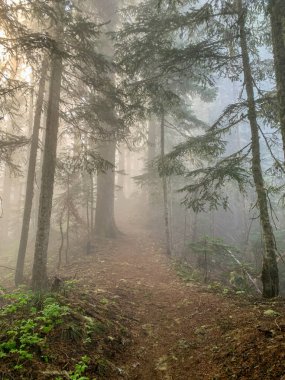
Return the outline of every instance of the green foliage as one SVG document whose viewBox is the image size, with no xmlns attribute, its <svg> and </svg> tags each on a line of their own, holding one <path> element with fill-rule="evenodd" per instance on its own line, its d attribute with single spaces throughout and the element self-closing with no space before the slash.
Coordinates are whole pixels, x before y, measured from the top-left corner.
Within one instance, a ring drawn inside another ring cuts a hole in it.
<svg viewBox="0 0 285 380">
<path fill-rule="evenodd" d="M 215 255 L 217 254 L 229 256 L 227 252 L 230 250 L 234 252 L 239 252 L 236 247 L 231 246 L 223 242 L 223 240 L 219 238 L 212 238 L 208 236 L 204 236 L 206 237 L 202 238 L 196 242 L 190 243 L 189 244 L 189 248 L 194 252 L 200 254 L 205 252 L 211 255 Z"/>
<path fill-rule="evenodd" d="M 175 265 L 175 269 L 179 277 L 185 281 L 186 282 L 196 282 L 201 280 L 201 274 L 196 270 L 189 266 L 190 265 L 183 264 L 180 262 L 176 262 Z"/>
<path fill-rule="evenodd" d="M 0 315 L 3 316 L 14 313 L 23 308 L 29 304 L 33 298 L 33 296 L 32 292 L 28 292 L 18 291 L 14 293 L 4 294 L 3 297 L 5 300 L 10 301 L 7 305 L 0 310 Z"/>
<path fill-rule="evenodd" d="M 226 283 L 231 288 L 236 291 L 249 291 L 251 284 L 248 283 L 248 273 L 253 272 L 249 264 L 245 263 L 241 253 L 236 247 L 227 244 L 221 239 L 206 236 L 198 241 L 193 243 L 189 243 L 189 255 L 195 256 L 197 268 L 204 273 L 204 280 L 208 281 L 212 276 L 215 280 L 210 285 L 211 289 L 215 289 L 216 287 L 221 288 L 222 293 L 226 294 L 229 291 L 219 282 Z"/>
<path fill-rule="evenodd" d="M 248 168 L 248 157 L 250 150 L 248 146 L 241 150 L 229 156 L 219 158 L 225 151 L 226 146 L 225 141 L 221 140 L 221 132 L 215 132 L 211 129 L 206 134 L 190 138 L 186 141 L 176 146 L 165 158 L 162 165 L 161 159 L 158 163 L 158 168 L 161 175 L 178 175 L 183 177 L 190 183 L 177 190 L 185 195 L 183 202 L 187 208 L 192 208 L 195 213 L 204 211 L 207 209 L 218 209 L 220 206 L 227 210 L 228 204 L 227 185 L 235 183 L 241 192 L 245 192 L 246 187 L 250 182 L 250 176 Z M 195 157 L 194 165 L 189 166 L 192 157 Z M 245 152 L 245 148 L 248 148 Z"/>
<path fill-rule="evenodd" d="M 62 323 L 62 317 L 66 316 L 69 312 L 69 307 L 60 305 L 53 296 L 45 297 L 40 304 L 38 298 L 30 292 L 17 292 L 3 296 L 9 303 L 1 309 L 1 316 L 6 316 L 11 315 L 11 324 L 8 325 L 3 322 L 1 327 L 0 340 L 0 357 L 4 358 L 12 354 L 17 355 L 20 360 L 31 360 L 33 357 L 33 352 L 36 347 L 42 349 L 45 341 L 45 336 L 57 326 Z M 40 309 L 34 305 L 41 305 Z M 25 315 L 30 316 L 25 318 Z"/>
<path fill-rule="evenodd" d="M 88 367 L 88 363 L 90 362 L 90 358 L 87 356 L 83 356 L 79 362 L 75 365 L 75 367 L 74 371 L 69 373 L 69 376 L 70 380 L 89 380 L 89 378 L 85 376 L 83 376 Z"/>
</svg>

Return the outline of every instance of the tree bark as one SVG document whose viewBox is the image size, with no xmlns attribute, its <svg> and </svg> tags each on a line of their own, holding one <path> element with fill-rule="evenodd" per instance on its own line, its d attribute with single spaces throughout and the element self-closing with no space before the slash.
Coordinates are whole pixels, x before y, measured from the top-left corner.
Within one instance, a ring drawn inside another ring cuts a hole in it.
<svg viewBox="0 0 285 380">
<path fill-rule="evenodd" d="M 277 87 L 277 94 L 279 110 L 280 128 L 282 139 L 284 158 L 285 162 L 285 4 L 284 0 L 270 0 L 270 5 L 269 5 L 271 24 L 274 61 L 276 79 Z"/>
<path fill-rule="evenodd" d="M 59 53 L 54 52 L 52 56 L 50 86 L 49 97 L 47 113 L 46 130 L 44 151 L 42 173 L 41 188 L 39 206 L 38 224 L 37 229 L 32 279 L 32 287 L 34 291 L 40 291 L 45 290 L 47 283 L 47 253 L 50 228 L 50 222 L 52 207 L 53 192 L 56 161 L 57 140 L 59 121 L 59 108 L 61 87 L 62 73 L 63 68 L 62 59 Z"/>
<path fill-rule="evenodd" d="M 35 109 L 33 128 L 28 170 L 27 176 L 26 191 L 23 217 L 20 242 L 18 253 L 17 261 L 15 278 L 15 282 L 16 286 L 23 282 L 24 265 L 28 240 L 29 230 L 31 215 L 34 191 L 35 172 L 36 168 L 38 144 L 39 140 L 39 135 L 45 88 L 46 78 L 48 68 L 48 64 L 47 60 L 44 60 L 41 70 L 41 77 L 39 83 L 38 94 Z"/>
<path fill-rule="evenodd" d="M 269 214 L 267 197 L 267 193 L 264 184 L 261 162 L 259 136 L 259 132 L 254 94 L 254 88 L 251 68 L 247 43 L 246 20 L 246 12 L 243 6 L 243 0 L 237 0 L 238 7 L 240 38 L 240 43 L 243 65 L 244 77 L 246 88 L 248 104 L 248 117 L 251 130 L 252 152 L 252 172 L 257 196 L 265 250 L 263 261 L 262 275 L 263 291 L 263 296 L 267 298 L 277 297 L 279 291 L 279 278 L 277 265 L 275 240 Z"/>
<path fill-rule="evenodd" d="M 165 117 L 164 110 L 162 111 L 161 120 L 161 152 L 162 174 L 162 179 L 163 197 L 164 219 L 165 228 L 166 242 L 166 251 L 167 255 L 171 256 L 171 240 L 170 233 L 169 218 L 168 197 L 167 178 L 164 172 L 165 166 L 164 161 L 165 163 Z"/>
</svg>

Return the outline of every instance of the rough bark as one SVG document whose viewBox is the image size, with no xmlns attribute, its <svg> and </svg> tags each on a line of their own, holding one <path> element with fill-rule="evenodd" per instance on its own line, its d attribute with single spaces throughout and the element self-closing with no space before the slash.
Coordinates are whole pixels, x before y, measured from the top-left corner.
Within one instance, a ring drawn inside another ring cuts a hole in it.
<svg viewBox="0 0 285 380">
<path fill-rule="evenodd" d="M 285 161 L 285 4 L 284 0 L 270 0 L 270 7 L 269 5 L 271 24 L 274 61 L 277 89 L 279 111 L 280 127 L 282 139 L 283 148 L 284 156 Z"/>
<path fill-rule="evenodd" d="M 161 121 L 161 151 L 162 175 L 162 179 L 163 197 L 164 219 L 165 228 L 166 244 L 166 251 L 167 255 L 171 255 L 171 239 L 169 221 L 169 216 L 168 197 L 167 178 L 164 173 L 165 147 L 165 118 L 164 111 L 162 112 Z"/>
<path fill-rule="evenodd" d="M 268 298 L 276 297 L 279 292 L 279 280 L 276 256 L 276 251 L 275 240 L 269 214 L 267 194 L 264 184 L 261 162 L 259 132 L 254 94 L 254 88 L 251 68 L 247 40 L 247 34 L 245 25 L 246 21 L 246 12 L 243 6 L 243 0 L 237 0 L 239 16 L 240 42 L 242 57 L 244 75 L 248 104 L 248 115 L 251 131 L 252 153 L 252 172 L 257 196 L 257 200 L 260 213 L 260 220 L 262 229 L 265 251 L 263 261 L 262 275 L 263 291 L 263 296 Z"/>
<path fill-rule="evenodd" d="M 52 57 L 50 83 L 49 97 L 47 113 L 46 130 L 44 151 L 42 173 L 41 187 L 39 205 L 39 210 L 35 249 L 32 279 L 32 287 L 34 291 L 41 291 L 45 289 L 47 285 L 47 253 L 49 237 L 54 183 L 56 160 L 57 140 L 59 120 L 59 109 L 61 85 L 62 73 L 62 58 L 59 54 L 53 53 Z"/>
<path fill-rule="evenodd" d="M 36 168 L 38 146 L 41 117 L 43 105 L 45 86 L 47 72 L 48 66 L 47 60 L 45 60 L 42 65 L 37 98 L 35 109 L 33 128 L 30 152 L 26 186 L 26 191 L 23 217 L 20 242 L 18 253 L 17 261 L 15 278 L 15 282 L 16 286 L 23 282 L 24 265 L 28 240 L 29 230 L 31 215 L 34 191 L 35 172 Z"/>
</svg>

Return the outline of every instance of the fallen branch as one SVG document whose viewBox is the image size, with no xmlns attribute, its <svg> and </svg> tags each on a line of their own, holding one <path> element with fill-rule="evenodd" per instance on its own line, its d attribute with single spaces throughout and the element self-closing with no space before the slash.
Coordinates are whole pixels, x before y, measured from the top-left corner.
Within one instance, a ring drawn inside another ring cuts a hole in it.
<svg viewBox="0 0 285 380">
<path fill-rule="evenodd" d="M 238 260 L 230 250 L 226 249 L 225 249 L 230 255 L 238 265 L 240 265 L 244 272 L 248 277 L 248 278 L 250 281 L 254 286 L 256 290 L 259 294 L 262 294 L 261 290 L 259 288 L 256 283 L 256 281 L 244 267 L 242 263 Z"/>
<path fill-rule="evenodd" d="M 0 264 L 0 268 L 3 268 L 15 271 L 17 270 L 14 268 L 9 267 L 1 265 Z"/>
</svg>

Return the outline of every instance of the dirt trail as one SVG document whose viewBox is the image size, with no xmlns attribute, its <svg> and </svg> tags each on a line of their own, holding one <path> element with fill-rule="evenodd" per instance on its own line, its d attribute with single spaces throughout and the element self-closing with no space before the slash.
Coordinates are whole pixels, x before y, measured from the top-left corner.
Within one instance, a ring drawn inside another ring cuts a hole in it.
<svg viewBox="0 0 285 380">
<path fill-rule="evenodd" d="M 96 253 L 83 261 L 76 264 L 77 277 L 89 289 L 93 287 L 96 292 L 101 292 L 103 296 L 116 302 L 128 317 L 130 321 L 129 328 L 132 335 L 132 341 L 123 354 L 119 355 L 116 365 L 121 369 L 121 374 L 118 378 L 149 380 L 162 379 L 168 380 L 225 379 L 233 378 L 244 379 L 254 379 L 260 377 L 249 377 L 241 375 L 235 378 L 230 375 L 216 376 L 222 364 L 214 358 L 218 352 L 223 352 L 225 344 L 229 346 L 237 328 L 246 327 L 250 323 L 255 323 L 259 311 L 255 310 L 247 301 L 230 299 L 217 294 L 211 293 L 197 285 L 184 283 L 177 275 L 169 258 L 164 255 L 162 249 L 154 243 L 150 237 L 145 235 L 139 238 L 135 236 L 125 236 L 118 241 L 106 241 L 95 248 Z M 265 377 L 273 380 L 275 377 Z"/>
</svg>

